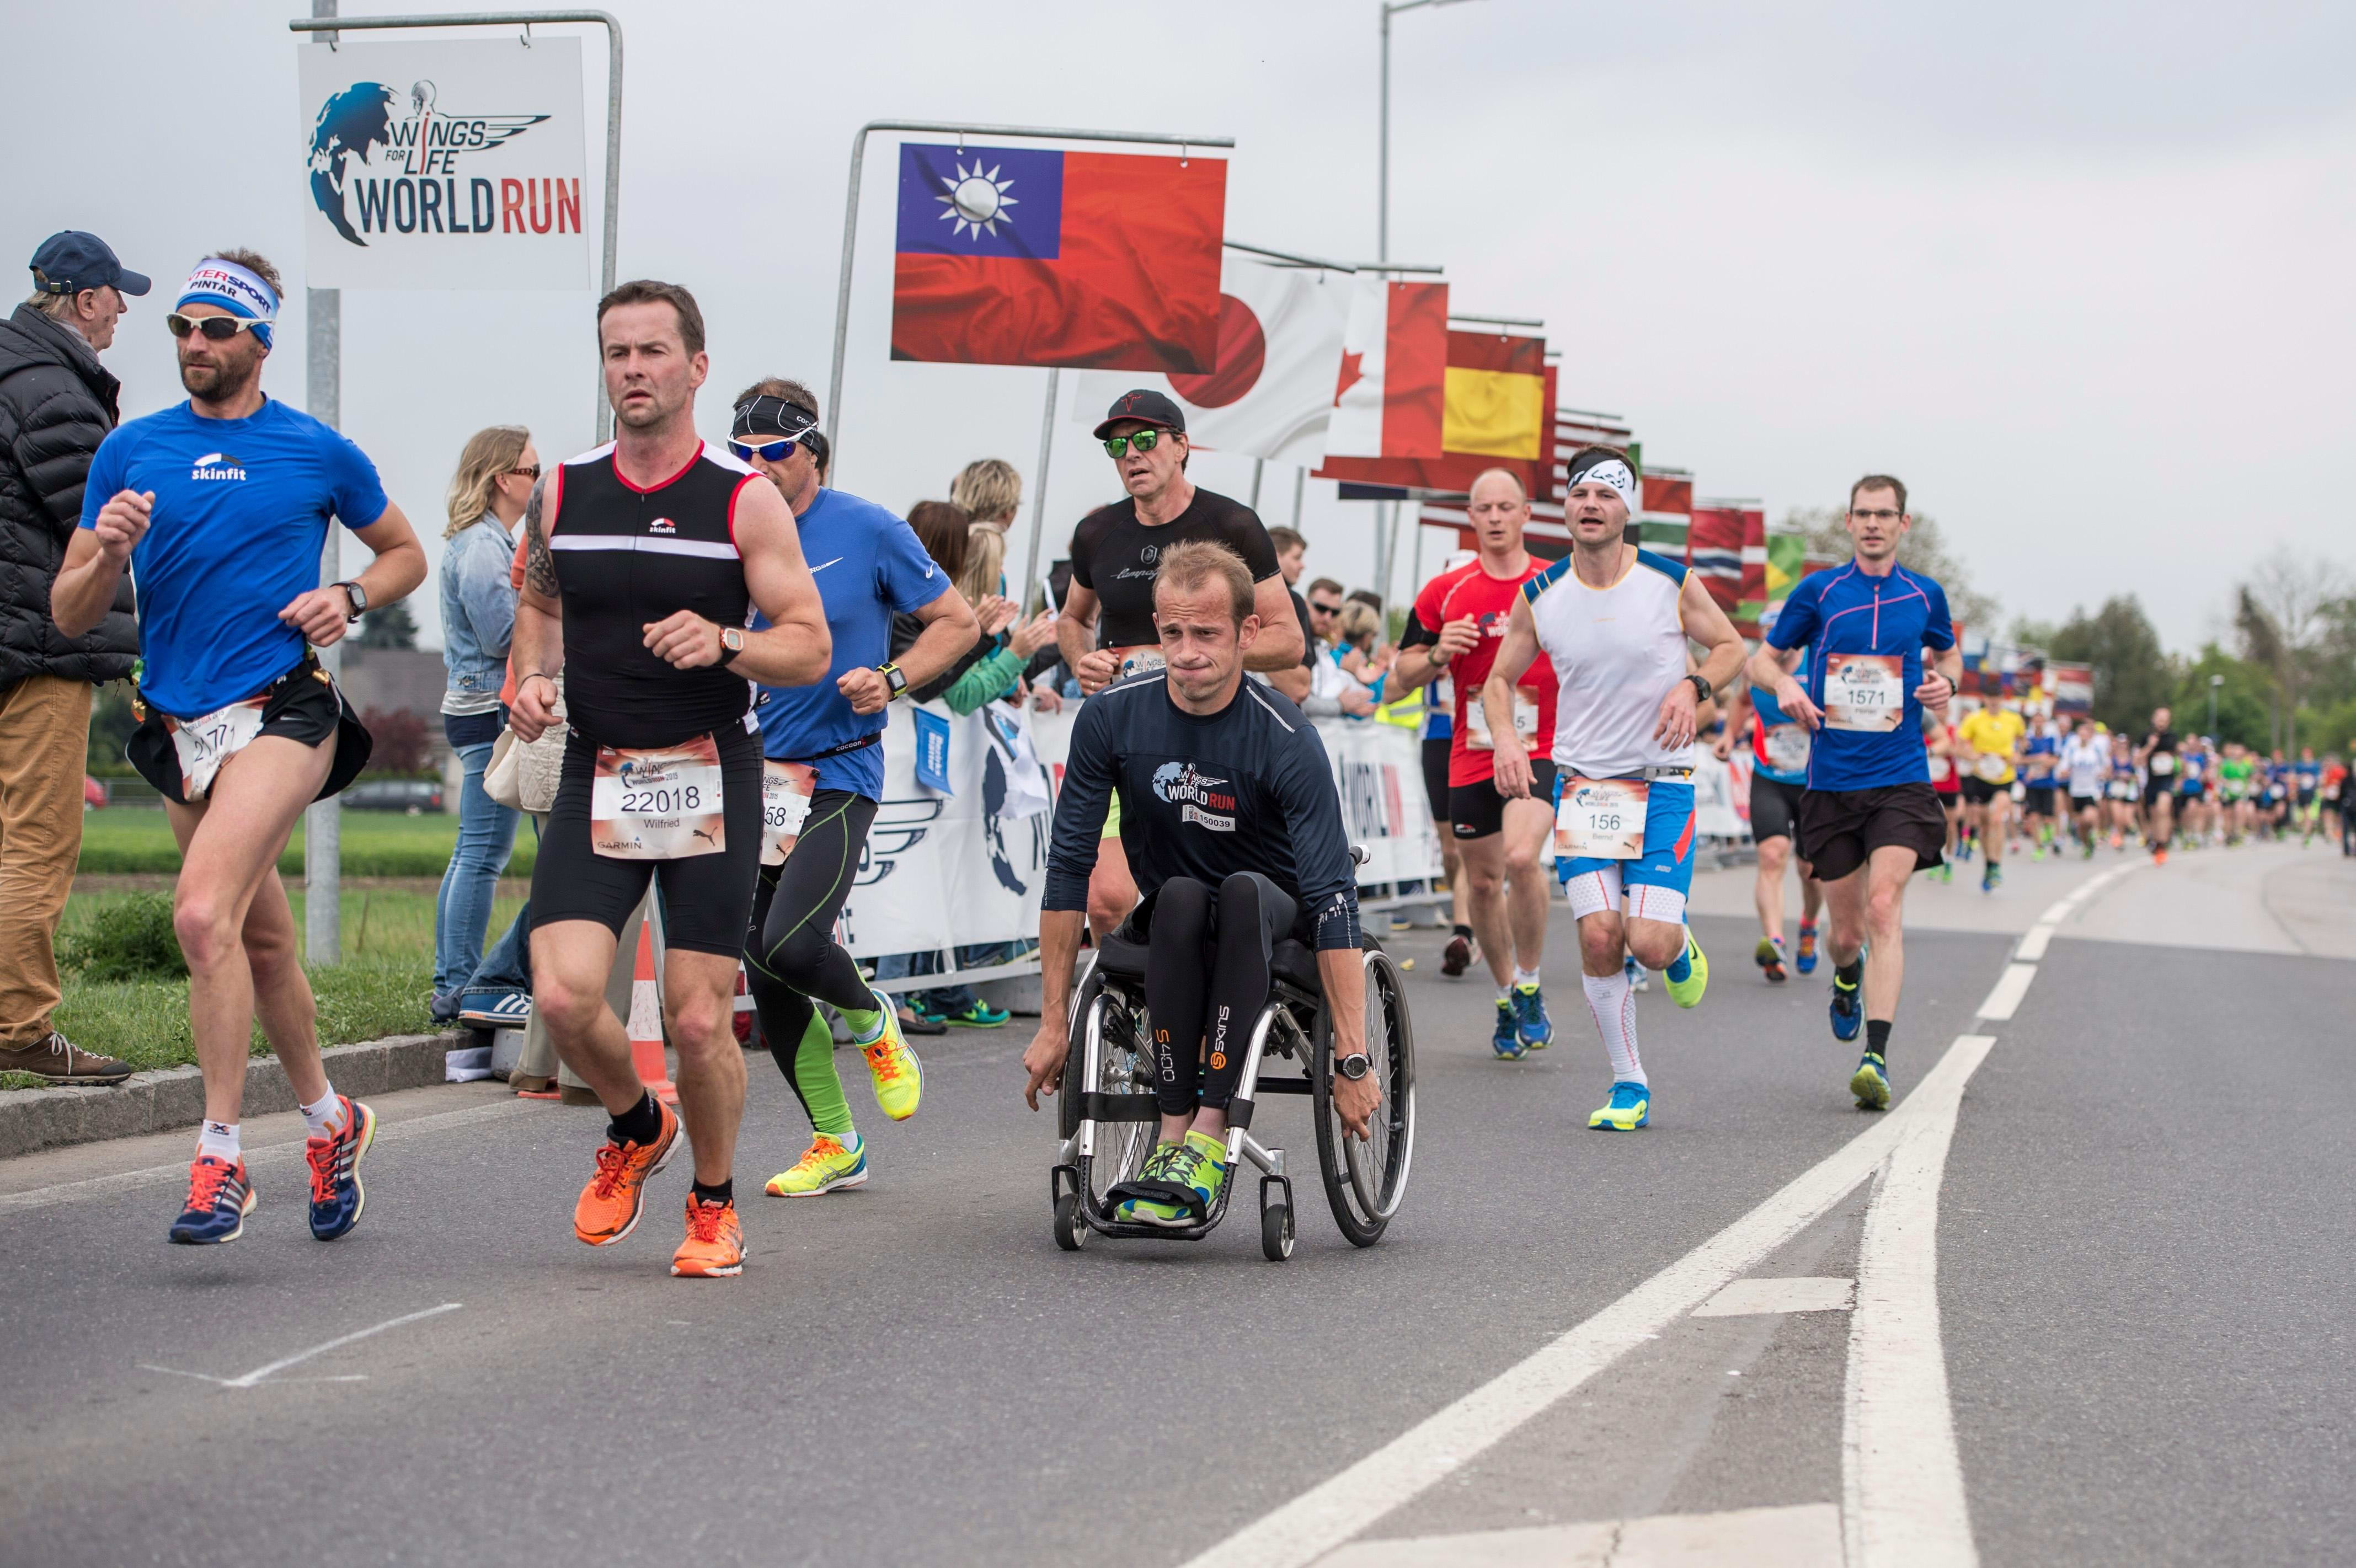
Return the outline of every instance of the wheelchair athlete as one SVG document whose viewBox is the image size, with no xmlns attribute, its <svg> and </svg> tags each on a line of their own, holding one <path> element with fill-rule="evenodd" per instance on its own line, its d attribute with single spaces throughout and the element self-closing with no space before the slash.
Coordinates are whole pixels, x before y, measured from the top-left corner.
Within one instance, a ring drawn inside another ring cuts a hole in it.
<svg viewBox="0 0 2356 1568">
<path fill-rule="evenodd" d="M 1334 1103 L 1350 1135 L 1364 1139 L 1381 1094 L 1365 1048 L 1365 987 L 1354 869 L 1326 753 L 1314 730 L 1288 699 L 1244 677 L 1244 658 L 1259 630 L 1249 574 L 1238 556 L 1215 541 L 1183 541 L 1161 553 L 1154 586 L 1155 618 L 1166 667 L 1111 685 L 1087 702 L 1074 728 L 1050 852 L 1041 914 L 1042 1026 L 1024 1055 L 1030 1105 L 1060 1084 L 1067 1050 L 1072 980 L 1101 825 L 1118 791 L 1121 839 L 1142 897 L 1115 936 L 1148 949 L 1144 994 L 1153 1030 L 1160 1138 L 1139 1179 L 1167 1186 L 1172 1200 L 1130 1198 L 1116 1211 L 1120 1220 L 1177 1228 L 1194 1221 L 1182 1190 L 1190 1188 L 1206 1212 L 1225 1187 L 1227 1112 L 1241 1076 L 1249 1034 L 1271 994 L 1270 950 L 1289 935 L 1313 948 L 1333 1028 Z"/>
</svg>

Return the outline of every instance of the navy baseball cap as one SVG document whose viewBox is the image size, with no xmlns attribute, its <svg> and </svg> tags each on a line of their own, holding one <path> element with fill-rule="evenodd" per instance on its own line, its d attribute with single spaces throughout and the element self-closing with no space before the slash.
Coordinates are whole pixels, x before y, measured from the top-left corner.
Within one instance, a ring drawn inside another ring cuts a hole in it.
<svg viewBox="0 0 2356 1568">
<path fill-rule="evenodd" d="M 1112 404 L 1105 419 L 1094 430 L 1095 439 L 1105 440 L 1114 423 L 1125 421 L 1141 422 L 1183 434 L 1185 431 L 1184 416 L 1179 405 L 1166 395 L 1140 388 L 1125 393 Z"/>
<path fill-rule="evenodd" d="M 111 284 L 125 295 L 145 295 L 152 285 L 148 276 L 123 268 L 111 248 L 94 234 L 69 229 L 53 235 L 40 244 L 30 261 L 37 289 L 48 293 L 68 294 Z"/>
</svg>

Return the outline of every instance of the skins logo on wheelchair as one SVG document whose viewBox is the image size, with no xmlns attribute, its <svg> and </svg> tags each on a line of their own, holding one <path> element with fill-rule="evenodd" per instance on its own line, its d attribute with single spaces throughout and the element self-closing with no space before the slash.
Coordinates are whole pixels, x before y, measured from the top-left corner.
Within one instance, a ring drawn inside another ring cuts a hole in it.
<svg viewBox="0 0 2356 1568">
<path fill-rule="evenodd" d="M 1111 1237 L 1198 1241 L 1218 1227 L 1246 1160 L 1260 1170 L 1261 1250 L 1273 1262 L 1290 1257 L 1295 1236 L 1293 1197 L 1284 1150 L 1264 1145 L 1252 1125 L 1261 1094 L 1290 1094 L 1310 1099 L 1321 1175 L 1335 1221 L 1347 1240 L 1363 1248 L 1379 1240 L 1404 1195 L 1411 1160 L 1414 1123 L 1414 1044 L 1399 970 L 1371 935 L 1362 940 L 1366 997 L 1365 1047 L 1381 1097 L 1365 1141 L 1348 1136 L 1333 1100 L 1333 1034 L 1313 952 L 1288 938 L 1271 952 L 1272 993 L 1254 1023 L 1226 1133 L 1226 1161 L 1231 1176 L 1207 1208 L 1191 1189 L 1180 1196 L 1190 1222 L 1173 1227 L 1120 1220 L 1115 1211 L 1127 1197 L 1173 1195 L 1134 1186 L 1156 1144 L 1158 1121 L 1154 1054 L 1144 997 L 1146 947 L 1116 935 L 1091 954 L 1073 997 L 1060 1109 L 1061 1145 L 1051 1175 L 1054 1239 L 1064 1251 L 1078 1251 L 1091 1231 Z"/>
</svg>

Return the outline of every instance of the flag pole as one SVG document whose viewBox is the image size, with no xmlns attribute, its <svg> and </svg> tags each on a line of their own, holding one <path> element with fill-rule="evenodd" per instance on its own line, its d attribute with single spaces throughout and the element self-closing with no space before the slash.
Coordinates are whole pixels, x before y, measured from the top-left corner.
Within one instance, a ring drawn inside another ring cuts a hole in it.
<svg viewBox="0 0 2356 1568">
<path fill-rule="evenodd" d="M 1033 484 L 1033 526 L 1023 581 L 1018 592 L 1017 603 L 1026 603 L 1032 585 L 1039 581 L 1038 566 L 1044 530 L 1044 513 L 1052 446 L 1052 434 L 1058 399 L 1060 369 L 1051 368 L 1047 379 L 1037 464 Z"/>
<path fill-rule="evenodd" d="M 1256 457 L 1253 465 L 1249 507 L 1257 514 L 1259 506 L 1265 459 Z"/>
<path fill-rule="evenodd" d="M 1296 468 L 1296 481 L 1292 507 L 1291 526 L 1296 533 L 1301 530 L 1306 478 L 1308 475 L 1308 466 L 1304 464 Z"/>
</svg>

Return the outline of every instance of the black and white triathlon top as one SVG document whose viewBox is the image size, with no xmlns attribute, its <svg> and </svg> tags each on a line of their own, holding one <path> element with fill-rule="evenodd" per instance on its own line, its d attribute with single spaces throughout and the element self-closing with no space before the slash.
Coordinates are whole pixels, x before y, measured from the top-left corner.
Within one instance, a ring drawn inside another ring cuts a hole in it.
<svg viewBox="0 0 2356 1568">
<path fill-rule="evenodd" d="M 619 474 L 613 443 L 562 463 L 552 493 L 543 496 L 545 527 L 561 590 L 566 704 L 571 727 L 599 745 L 624 748 L 667 747 L 750 721 L 752 687 L 745 677 L 718 666 L 681 670 L 662 660 L 644 645 L 644 627 L 685 609 L 723 626 L 748 625 L 751 603 L 734 536 L 734 511 L 744 486 L 767 481 L 732 455 L 704 444 L 678 475 L 643 490 Z"/>
</svg>

